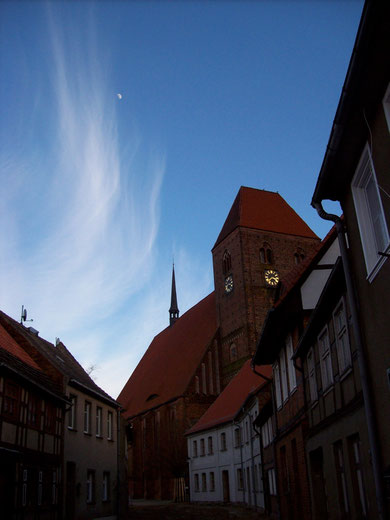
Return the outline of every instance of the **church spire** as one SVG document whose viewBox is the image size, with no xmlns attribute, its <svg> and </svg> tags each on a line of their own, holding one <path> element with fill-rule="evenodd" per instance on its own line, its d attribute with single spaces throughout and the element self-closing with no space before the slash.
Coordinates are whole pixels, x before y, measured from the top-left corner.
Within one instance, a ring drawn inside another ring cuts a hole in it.
<svg viewBox="0 0 390 520">
<path fill-rule="evenodd" d="M 173 263 L 172 278 L 171 300 L 171 305 L 169 310 L 170 320 L 170 326 L 172 326 L 176 321 L 179 317 L 179 311 L 177 301 L 176 289 L 175 278 L 174 264 Z"/>
</svg>

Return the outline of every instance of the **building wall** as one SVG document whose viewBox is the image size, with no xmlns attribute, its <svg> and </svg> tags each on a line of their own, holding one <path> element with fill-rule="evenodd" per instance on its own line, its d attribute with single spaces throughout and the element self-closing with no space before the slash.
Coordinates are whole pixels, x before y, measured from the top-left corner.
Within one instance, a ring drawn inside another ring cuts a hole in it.
<svg viewBox="0 0 390 520">
<path fill-rule="evenodd" d="M 56 400 L 51 396 L 32 384 L 10 375 L 0 375 L 0 491 L 2 514 L 6 519 L 19 518 L 31 518 L 39 512 L 41 518 L 48 517 L 56 519 L 61 517 L 62 484 L 63 423 L 64 403 Z"/>
<path fill-rule="evenodd" d="M 389 347 L 390 327 L 388 317 L 388 309 L 390 289 L 390 263 L 388 257 L 372 280 L 368 277 L 357 217 L 351 190 L 347 191 L 342 203 L 350 246 L 350 259 L 359 305 L 359 321 L 363 336 L 367 356 L 370 379 L 375 382 L 372 387 L 379 432 L 380 447 L 383 463 L 383 470 L 390 469 L 390 446 L 388 440 L 390 436 L 390 410 L 388 405 L 390 396 L 390 390 L 387 370 L 390 368 L 389 355 Z M 390 172 L 389 168 L 390 160 L 390 134 L 381 99 L 374 114 L 367 116 L 371 134 L 367 133 L 367 142 L 372 142 L 372 158 L 382 204 L 387 224 L 387 230 L 390 231 Z M 357 165 L 365 143 L 361 147 L 356 149 L 355 166 Z M 354 171 L 350 171 L 352 179 Z"/>
<path fill-rule="evenodd" d="M 117 453 L 118 432 L 117 423 L 117 409 L 98 399 L 71 386 L 67 386 L 67 394 L 76 398 L 74 422 L 71 417 L 72 410 L 68 410 L 65 422 L 64 457 L 64 466 L 65 518 L 89 519 L 103 517 L 116 518 L 117 506 L 117 482 L 118 476 Z M 89 429 L 85 424 L 85 403 L 90 403 Z M 97 408 L 101 409 L 101 427 L 100 436 L 97 428 Z M 110 436 L 108 422 L 109 412 L 112 419 Z M 91 482 L 91 492 L 88 496 L 88 476 Z M 105 497 L 103 487 L 107 486 L 107 493 Z"/>
<path fill-rule="evenodd" d="M 275 289 L 266 286 L 264 278 L 264 270 L 268 268 L 277 269 L 282 279 L 296 264 L 295 254 L 299 252 L 306 257 L 311 253 L 318 243 L 316 239 L 299 237 L 238 227 L 213 250 L 214 282 L 215 286 L 217 306 L 217 319 L 220 326 L 222 377 L 223 388 L 238 371 L 244 361 L 254 354 L 255 346 L 267 313 L 275 297 Z M 223 273 L 223 256 L 225 251 L 229 251 L 231 258 L 231 268 L 229 272 L 233 275 L 234 287 L 232 291 L 227 294 L 224 288 L 224 283 L 227 273 Z M 272 253 L 271 261 L 262 262 L 260 256 L 260 248 L 270 249 Z M 232 356 L 232 344 L 234 344 L 237 354 Z"/>
<path fill-rule="evenodd" d="M 252 405 L 235 421 L 207 430 L 189 435 L 187 440 L 188 450 L 190 482 L 190 500 L 196 502 L 230 502 L 245 503 L 253 507 L 264 509 L 264 500 L 259 438 L 252 426 L 252 423 L 258 412 L 258 403 L 254 399 Z M 240 432 L 238 437 L 236 431 Z M 212 444 L 212 450 L 209 449 Z"/>
</svg>

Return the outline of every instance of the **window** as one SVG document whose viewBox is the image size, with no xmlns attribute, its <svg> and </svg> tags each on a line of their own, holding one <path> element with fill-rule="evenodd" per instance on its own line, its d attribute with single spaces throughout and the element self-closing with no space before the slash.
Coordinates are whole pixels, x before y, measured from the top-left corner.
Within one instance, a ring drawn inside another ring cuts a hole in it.
<svg viewBox="0 0 390 520">
<path fill-rule="evenodd" d="M 339 366 L 339 370 L 340 374 L 344 372 L 351 364 L 351 356 L 349 340 L 348 333 L 347 321 L 345 309 L 345 304 L 343 300 L 341 300 L 333 315 L 335 329 L 335 333 L 337 349 L 337 353 Z"/>
<path fill-rule="evenodd" d="M 52 476 L 52 505 L 57 504 L 57 472 L 55 471 L 53 471 Z"/>
<path fill-rule="evenodd" d="M 366 145 L 360 160 L 354 177 L 352 181 L 352 192 L 359 228 L 365 262 L 368 275 L 375 274 L 374 268 L 381 266 L 386 258 L 378 253 L 386 252 L 390 242 L 378 185 L 376 178 L 371 156 L 368 145 Z"/>
<path fill-rule="evenodd" d="M 326 326 L 318 338 L 321 371 L 322 385 L 323 392 L 331 385 L 333 381 L 333 377 L 331 361 L 331 356 L 329 340 L 328 328 Z"/>
<path fill-rule="evenodd" d="M 28 476 L 28 471 L 27 469 L 23 469 L 23 478 L 22 497 L 22 506 L 26 506 L 27 502 L 27 494 Z"/>
<path fill-rule="evenodd" d="M 287 374 L 285 350 L 283 349 L 282 348 L 280 355 L 281 378 L 283 403 L 288 399 L 288 394 L 289 396 L 288 389 Z"/>
<path fill-rule="evenodd" d="M 237 360 L 238 356 L 236 344 L 234 343 L 233 342 L 230 346 L 230 361 L 232 362 L 236 360 Z"/>
<path fill-rule="evenodd" d="M 386 91 L 385 95 L 383 99 L 383 105 L 386 119 L 389 130 L 390 132 L 390 83 Z"/>
<path fill-rule="evenodd" d="M 107 437 L 109 440 L 113 440 L 113 413 L 110 411 L 108 411 L 107 418 Z"/>
<path fill-rule="evenodd" d="M 95 499 L 95 471 L 91 470 L 87 471 L 86 492 L 86 499 L 87 503 L 93 503 Z"/>
<path fill-rule="evenodd" d="M 210 472 L 209 477 L 209 488 L 211 492 L 214 492 L 215 490 L 215 479 L 214 472 Z"/>
<path fill-rule="evenodd" d="M 296 375 L 295 368 L 292 357 L 294 353 L 292 340 L 291 336 L 288 336 L 286 343 L 286 347 L 287 363 L 288 368 L 289 388 L 290 392 L 292 392 L 296 387 L 297 386 L 296 381 Z"/>
<path fill-rule="evenodd" d="M 208 454 L 211 455 L 213 454 L 213 439 L 210 435 L 208 438 Z"/>
<path fill-rule="evenodd" d="M 102 501 L 106 502 L 109 501 L 110 497 L 110 473 L 108 472 L 103 472 L 102 491 Z"/>
<path fill-rule="evenodd" d="M 242 490 L 244 486 L 243 479 L 243 473 L 241 468 L 238 468 L 237 471 L 237 484 L 238 490 Z"/>
<path fill-rule="evenodd" d="M 229 251 L 226 250 L 223 255 L 223 259 L 222 261 L 223 265 L 222 266 L 223 270 L 223 274 L 227 274 L 231 269 L 231 256 L 229 252 Z"/>
<path fill-rule="evenodd" d="M 44 421 L 45 429 L 47 433 L 52 433 L 55 431 L 56 423 L 56 409 L 53 404 L 49 402 L 45 402 L 45 412 Z"/>
<path fill-rule="evenodd" d="M 335 466 L 337 481 L 340 511 L 346 515 L 349 511 L 349 505 L 345 472 L 344 466 L 344 462 L 343 447 L 341 440 L 333 444 Z"/>
<path fill-rule="evenodd" d="M 202 473 L 201 477 L 202 479 L 202 492 L 208 491 L 207 490 L 207 484 L 206 477 L 206 473 Z"/>
<path fill-rule="evenodd" d="M 272 468 L 267 471 L 268 482 L 269 490 L 270 495 L 276 495 L 276 483 L 275 472 L 274 468 Z"/>
<path fill-rule="evenodd" d="M 194 486 L 195 492 L 199 492 L 199 476 L 196 472 L 196 474 L 194 474 Z"/>
<path fill-rule="evenodd" d="M 221 451 L 226 451 L 227 447 L 226 442 L 226 433 L 224 432 L 222 433 L 221 434 Z"/>
<path fill-rule="evenodd" d="M 273 438 L 273 434 L 272 417 L 269 417 L 269 418 L 266 423 L 265 422 L 261 428 L 261 432 L 263 447 L 266 447 L 272 442 Z"/>
<path fill-rule="evenodd" d="M 27 421 L 28 425 L 34 428 L 38 427 L 38 417 L 39 405 L 39 401 L 36 396 L 29 394 L 28 398 L 27 413 Z"/>
<path fill-rule="evenodd" d="M 279 363 L 276 363 L 273 367 L 274 382 L 275 388 L 276 399 L 277 409 L 281 408 L 282 404 L 281 392 L 280 381 L 280 374 Z"/>
<path fill-rule="evenodd" d="M 272 264 L 273 262 L 273 255 L 272 250 L 269 244 L 265 243 L 264 244 L 262 248 L 261 247 L 259 252 L 260 258 L 260 262 L 264 264 Z"/>
<path fill-rule="evenodd" d="M 360 504 L 360 516 L 365 518 L 367 515 L 367 504 L 364 480 L 363 475 L 363 468 L 361 463 L 360 444 L 359 434 L 356 434 L 348 438 L 349 455 L 354 497 L 357 508 Z"/>
<path fill-rule="evenodd" d="M 200 456 L 205 456 L 205 441 L 203 437 L 201 440 L 200 438 Z"/>
<path fill-rule="evenodd" d="M 74 394 L 69 396 L 71 402 L 71 406 L 68 415 L 68 428 L 71 429 L 75 429 L 76 427 L 76 418 L 77 402 L 77 398 Z"/>
<path fill-rule="evenodd" d="M 240 446 L 241 442 L 241 434 L 240 429 L 238 426 L 236 429 L 235 427 L 234 433 L 235 447 L 238 448 Z"/>
<path fill-rule="evenodd" d="M 310 398 L 311 402 L 313 402 L 317 401 L 318 394 L 317 389 L 317 384 L 316 380 L 315 367 L 314 354 L 313 349 L 310 349 L 308 353 L 307 359 L 308 369 L 309 389 L 310 393 Z"/>
<path fill-rule="evenodd" d="M 90 433 L 90 425 L 91 407 L 91 403 L 87 401 L 85 401 L 84 410 L 84 433 Z"/>
<path fill-rule="evenodd" d="M 193 457 L 197 457 L 198 455 L 197 445 L 197 441 L 195 439 L 193 442 Z"/>
<path fill-rule="evenodd" d="M 96 437 L 101 437 L 102 435 L 102 408 L 100 407 L 96 407 Z"/>
<path fill-rule="evenodd" d="M 4 387 L 4 397 L 3 412 L 8 418 L 17 419 L 18 417 L 19 392 L 19 387 L 16 385 L 6 380 Z"/>
</svg>

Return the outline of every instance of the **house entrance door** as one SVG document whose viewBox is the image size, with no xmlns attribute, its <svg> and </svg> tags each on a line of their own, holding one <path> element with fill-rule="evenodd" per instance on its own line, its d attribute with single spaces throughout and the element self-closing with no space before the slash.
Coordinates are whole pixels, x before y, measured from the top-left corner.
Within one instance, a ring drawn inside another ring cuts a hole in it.
<svg viewBox="0 0 390 520">
<path fill-rule="evenodd" d="M 229 477 L 229 473 L 227 470 L 223 470 L 222 473 L 223 494 L 223 501 L 226 502 L 230 502 L 230 496 Z"/>
</svg>

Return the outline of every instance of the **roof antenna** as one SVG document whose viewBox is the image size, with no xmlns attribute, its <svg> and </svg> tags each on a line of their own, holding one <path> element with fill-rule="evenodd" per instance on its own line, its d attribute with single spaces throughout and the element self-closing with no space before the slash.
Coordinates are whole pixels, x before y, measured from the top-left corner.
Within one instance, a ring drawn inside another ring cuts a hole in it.
<svg viewBox="0 0 390 520">
<path fill-rule="evenodd" d="M 27 310 L 22 304 L 21 318 L 20 323 L 22 324 L 27 321 L 31 322 L 34 320 L 32 319 L 27 320 Z"/>
</svg>

